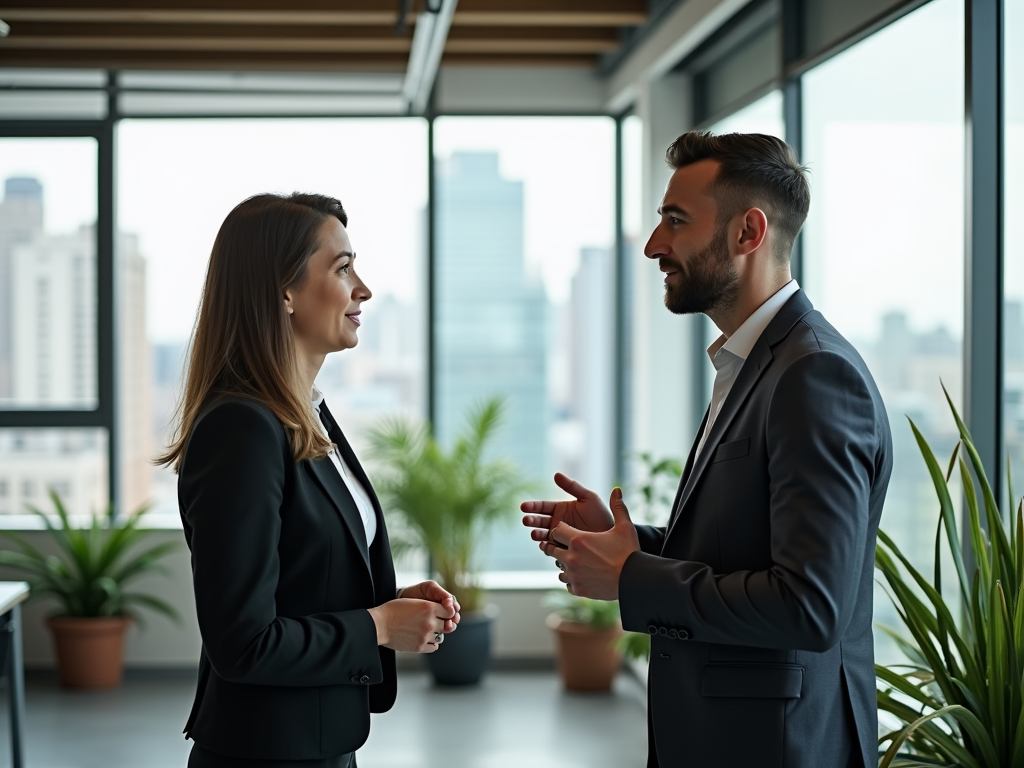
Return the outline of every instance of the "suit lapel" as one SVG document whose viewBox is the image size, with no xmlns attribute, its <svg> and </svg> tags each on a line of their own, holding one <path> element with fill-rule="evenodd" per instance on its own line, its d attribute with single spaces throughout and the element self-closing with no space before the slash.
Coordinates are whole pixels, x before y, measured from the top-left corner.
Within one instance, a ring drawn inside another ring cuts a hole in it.
<svg viewBox="0 0 1024 768">
<path fill-rule="evenodd" d="M 361 517 L 348 489 L 330 458 L 326 457 L 306 462 L 310 472 L 328 497 L 352 535 L 368 570 L 371 570 L 365 530 Z"/>
<path fill-rule="evenodd" d="M 737 415 L 773 359 L 772 347 L 783 339 L 799 319 L 813 308 L 802 291 L 797 291 L 782 307 L 759 338 L 744 363 L 713 425 L 703 448 L 694 459 L 693 455 L 703 429 L 703 425 L 691 453 L 692 466 L 678 492 L 671 523 L 665 537 L 666 542 L 675 525 L 726 431 Z"/>
<path fill-rule="evenodd" d="M 362 486 L 371 502 L 376 519 L 376 532 L 372 549 L 374 554 L 380 560 L 381 574 L 387 574 L 393 571 L 390 549 L 382 507 L 371 483 L 343 432 L 325 402 L 321 402 L 320 411 L 328 429 L 328 435 L 337 447 L 348 469 Z M 365 529 L 356 509 L 356 518 L 362 535 L 359 539 L 365 550 Z M 377 573 L 373 581 L 378 582 Z"/>
<path fill-rule="evenodd" d="M 326 457 L 307 462 L 311 472 L 336 509 L 355 541 L 368 570 L 372 573 L 365 528 L 361 516 L 349 490 L 330 457 Z M 341 447 L 343 442 L 351 455 L 351 449 L 324 403 L 321 403 L 321 413 L 327 417 L 323 419 L 330 439 L 338 448 L 350 470 L 352 466 Z M 359 478 L 362 483 L 365 476 Z"/>
</svg>

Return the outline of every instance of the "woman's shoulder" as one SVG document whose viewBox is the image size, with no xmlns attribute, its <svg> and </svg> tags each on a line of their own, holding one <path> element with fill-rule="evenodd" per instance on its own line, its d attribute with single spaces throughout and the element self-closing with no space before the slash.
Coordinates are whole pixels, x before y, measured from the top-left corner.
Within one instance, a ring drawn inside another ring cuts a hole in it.
<svg viewBox="0 0 1024 768">
<path fill-rule="evenodd" d="M 197 441 L 207 444 L 213 443 L 222 448 L 233 447 L 243 448 L 261 444 L 287 445 L 287 436 L 283 425 L 268 405 L 255 399 L 238 395 L 216 395 L 204 406 L 193 423 L 189 440 L 189 447 Z"/>
</svg>

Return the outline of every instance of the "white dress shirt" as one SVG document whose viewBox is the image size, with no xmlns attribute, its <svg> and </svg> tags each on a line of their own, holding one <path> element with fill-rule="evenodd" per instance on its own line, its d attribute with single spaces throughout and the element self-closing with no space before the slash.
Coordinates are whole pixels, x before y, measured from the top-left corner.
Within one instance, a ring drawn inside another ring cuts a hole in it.
<svg viewBox="0 0 1024 768">
<path fill-rule="evenodd" d="M 715 421 L 746 359 L 764 331 L 782 307 L 800 288 L 795 280 L 791 280 L 751 314 L 737 330 L 728 338 L 723 334 L 707 348 L 707 353 L 716 370 L 716 374 L 707 422 L 696 455 L 700 454 Z"/>
<path fill-rule="evenodd" d="M 377 528 L 376 516 L 372 503 L 366 490 L 358 479 L 354 476 L 337 449 L 332 446 L 329 456 L 350 493 L 358 510 L 363 523 L 368 547 L 373 543 Z M 324 399 L 323 394 L 314 386 L 311 392 L 311 403 L 314 414 L 324 436 L 330 439 L 325 426 L 320 418 L 320 406 Z"/>
</svg>

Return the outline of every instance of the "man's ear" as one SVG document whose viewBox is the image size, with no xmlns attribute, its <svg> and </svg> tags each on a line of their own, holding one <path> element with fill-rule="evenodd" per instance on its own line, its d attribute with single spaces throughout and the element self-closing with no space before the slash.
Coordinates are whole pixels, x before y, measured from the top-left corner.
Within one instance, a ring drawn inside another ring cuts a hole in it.
<svg viewBox="0 0 1024 768">
<path fill-rule="evenodd" d="M 761 209 L 755 207 L 746 210 L 742 215 L 740 222 L 741 229 L 736 242 L 739 252 L 746 255 L 752 253 L 762 246 L 768 233 L 768 221 L 766 215 Z"/>
</svg>

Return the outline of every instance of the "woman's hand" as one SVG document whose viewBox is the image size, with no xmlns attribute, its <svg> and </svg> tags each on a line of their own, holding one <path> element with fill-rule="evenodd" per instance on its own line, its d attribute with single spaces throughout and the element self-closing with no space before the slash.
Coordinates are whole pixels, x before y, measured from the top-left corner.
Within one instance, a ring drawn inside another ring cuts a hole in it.
<svg viewBox="0 0 1024 768">
<path fill-rule="evenodd" d="M 398 651 L 418 653 L 429 653 L 436 651 L 443 639 L 445 624 L 456 616 L 455 611 L 435 602 L 419 599 L 399 598 L 368 610 L 375 624 L 378 644 Z"/>
<path fill-rule="evenodd" d="M 460 620 L 460 614 L 461 608 L 454 595 L 445 590 L 436 581 L 428 580 L 414 585 L 399 589 L 396 597 L 403 598 L 416 598 L 438 603 L 444 607 L 454 609 L 454 616 L 450 619 L 446 620 L 443 632 L 447 634 L 453 632 Z"/>
</svg>

